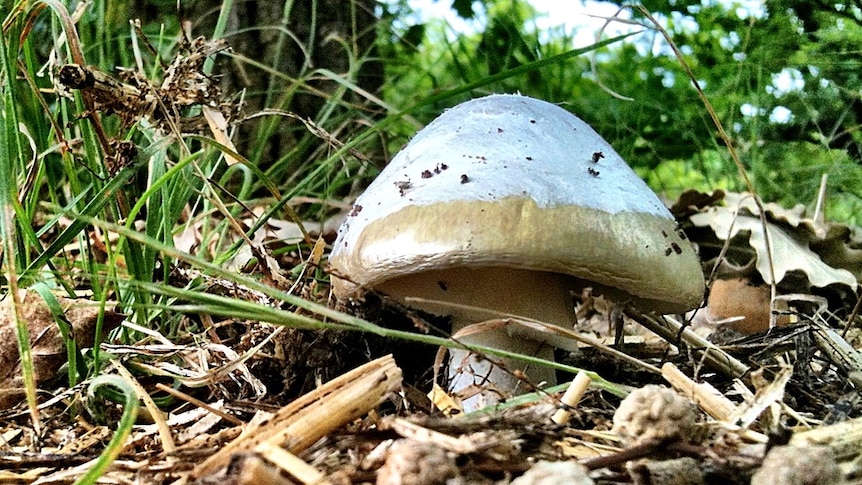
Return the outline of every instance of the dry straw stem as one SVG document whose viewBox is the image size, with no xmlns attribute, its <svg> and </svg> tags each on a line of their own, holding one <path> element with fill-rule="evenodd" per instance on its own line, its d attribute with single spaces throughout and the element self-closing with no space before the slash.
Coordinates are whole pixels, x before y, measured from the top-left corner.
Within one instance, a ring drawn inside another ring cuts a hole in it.
<svg viewBox="0 0 862 485">
<path fill-rule="evenodd" d="M 689 378 L 685 375 L 674 365 L 670 363 L 665 363 L 662 367 L 662 374 L 666 381 L 676 390 L 693 401 L 708 415 L 712 418 L 718 421 L 726 421 L 736 410 L 735 404 L 727 398 L 711 385 L 707 383 L 698 383 Z"/>
<path fill-rule="evenodd" d="M 461 435 L 457 438 L 444 433 L 427 428 L 402 418 L 396 418 L 387 421 L 389 427 L 402 437 L 424 446 L 435 447 L 451 452 L 463 455 L 477 453 L 505 444 L 505 439 L 482 432 Z"/>
<path fill-rule="evenodd" d="M 187 402 L 195 406 L 202 408 L 211 413 L 217 415 L 221 418 L 235 425 L 240 426 L 244 424 L 240 419 L 217 408 L 195 398 L 183 392 L 179 391 L 158 382 L 155 387 L 161 391 L 169 394 L 176 398 Z"/>
<path fill-rule="evenodd" d="M 270 443 L 263 443 L 255 449 L 261 456 L 270 462 L 277 465 L 280 469 L 288 473 L 292 480 L 287 480 L 283 483 L 294 483 L 293 480 L 301 484 L 327 485 L 331 483 L 324 474 L 292 453 L 279 446 L 274 445 Z"/>
<path fill-rule="evenodd" d="M 389 395 L 401 389 L 402 374 L 391 355 L 374 360 L 327 383 L 316 390 L 301 397 L 278 411 L 270 418 L 258 426 L 247 429 L 238 437 L 191 471 L 188 478 L 196 479 L 214 472 L 228 464 L 232 456 L 238 453 L 268 450 L 273 446 L 281 446 L 291 453 L 299 453 L 329 433 L 366 414 L 378 405 Z"/>
<path fill-rule="evenodd" d="M 566 424 L 569 422 L 571 415 L 570 409 L 577 405 L 580 401 L 588 388 L 592 380 L 585 372 L 581 371 L 576 376 L 562 397 L 561 402 L 564 407 L 556 411 L 552 417 L 552 421 L 557 424 Z"/>
<path fill-rule="evenodd" d="M 713 419 L 735 430 L 740 430 L 740 435 L 751 442 L 760 443 L 766 443 L 770 440 L 766 435 L 747 429 L 741 430 L 735 417 L 740 408 L 722 394 L 709 383 L 698 383 L 689 378 L 674 365 L 666 362 L 662 367 L 662 374 L 666 381 L 671 384 L 673 388 L 691 400 L 702 410 Z"/>
<path fill-rule="evenodd" d="M 630 305 L 625 310 L 625 315 L 666 340 L 671 344 L 679 346 L 680 341 L 685 344 L 698 355 L 707 366 L 714 370 L 721 371 L 724 375 L 734 378 L 739 378 L 745 375 L 750 371 L 749 367 L 720 348 L 696 334 L 676 320 L 667 316 L 657 318 L 643 313 Z"/>
<path fill-rule="evenodd" d="M 663 36 L 674 53 L 681 66 L 691 81 L 701 101 L 706 109 L 737 168 L 740 176 L 743 180 L 757 207 L 764 234 L 764 242 L 767 255 L 770 280 L 771 302 L 776 299 L 776 281 L 773 262 L 771 240 L 767 228 L 766 212 L 760 199 L 728 135 L 720 121 L 717 114 L 685 59 L 667 32 L 643 5 L 637 4 L 632 7 L 641 12 L 655 27 Z M 770 328 L 775 327 L 775 314 L 771 314 L 770 321 Z"/>
<path fill-rule="evenodd" d="M 728 421 L 743 427 L 749 426 L 759 419 L 763 422 L 768 422 L 768 413 L 764 416 L 764 411 L 781 402 L 785 394 L 786 388 L 793 374 L 793 367 L 785 364 L 779 368 L 770 382 L 766 382 L 762 377 L 753 376 L 752 381 L 764 383 L 755 385 L 758 389 L 753 396 L 747 397 L 743 403 L 739 405 Z M 755 374 L 762 374 L 761 369 Z M 769 424 L 763 427 L 768 428 Z M 784 405 L 789 410 L 789 406 Z"/>
<path fill-rule="evenodd" d="M 171 433 L 170 427 L 167 423 L 165 417 L 165 413 L 160 410 L 150 395 L 132 374 L 117 360 L 111 360 L 119 375 L 127 382 L 144 405 L 157 428 L 160 440 L 164 451 L 168 454 L 173 454 L 176 450 L 176 444 Z"/>
</svg>

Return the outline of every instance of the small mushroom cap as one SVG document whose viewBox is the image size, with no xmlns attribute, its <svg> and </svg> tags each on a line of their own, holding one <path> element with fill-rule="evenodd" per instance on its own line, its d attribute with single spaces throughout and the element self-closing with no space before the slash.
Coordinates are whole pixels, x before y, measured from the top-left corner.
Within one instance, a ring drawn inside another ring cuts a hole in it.
<svg viewBox="0 0 862 485">
<path fill-rule="evenodd" d="M 372 288 L 386 281 L 431 270 L 502 267 L 560 273 L 623 292 L 648 311 L 681 312 L 700 305 L 705 287 L 698 257 L 663 204 L 602 137 L 580 119 L 554 104 L 518 95 L 493 95 L 463 103 L 445 112 L 417 134 L 358 199 L 339 232 L 329 261 L 336 274 L 348 277 L 333 279 L 334 293 L 341 298 L 355 296 L 361 287 Z"/>
<path fill-rule="evenodd" d="M 784 446 L 778 446 L 771 449 L 767 454 L 760 468 L 753 476 L 751 480 L 751 485 L 831 485 L 844 483 L 842 470 L 836 461 L 833 453 L 829 448 L 822 446 L 808 446 L 804 447 Z"/>
<path fill-rule="evenodd" d="M 613 418 L 613 431 L 631 443 L 639 443 L 654 440 L 690 439 L 694 428 L 695 420 L 695 406 L 689 399 L 678 394 L 672 389 L 657 385 L 647 385 L 632 392 L 621 402 Z"/>
</svg>

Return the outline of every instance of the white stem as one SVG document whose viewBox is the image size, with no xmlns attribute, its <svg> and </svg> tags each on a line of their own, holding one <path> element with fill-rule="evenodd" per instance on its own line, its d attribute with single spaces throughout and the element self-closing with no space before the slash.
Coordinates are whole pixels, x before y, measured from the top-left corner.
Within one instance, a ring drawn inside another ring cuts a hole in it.
<svg viewBox="0 0 862 485">
<path fill-rule="evenodd" d="M 426 272 L 415 276 L 400 278 L 385 283 L 380 290 L 401 301 L 408 297 L 420 297 L 424 299 L 450 302 L 502 313 L 522 316 L 571 329 L 575 322 L 571 291 L 583 287 L 579 280 L 559 274 L 508 268 L 456 268 L 447 270 Z M 461 349 L 450 349 L 450 390 L 457 393 L 464 391 L 474 395 L 464 401 L 465 412 L 532 390 L 510 373 L 521 370 L 534 385 L 542 383 L 552 385 L 556 383 L 555 371 L 545 366 L 527 366 L 521 361 L 490 356 L 492 360 L 501 364 L 506 370 L 492 364 L 489 360 Z M 572 350 L 577 346 L 574 342 L 554 335 L 523 328 L 513 324 L 501 329 L 480 332 L 458 339 L 464 343 L 489 347 L 535 356 L 550 361 L 554 360 L 553 349 L 555 345 Z M 488 320 L 488 312 L 474 312 L 454 307 L 445 312 L 440 312 L 441 304 L 429 307 L 417 306 L 432 313 L 451 315 L 453 320 L 453 334 L 469 325 Z"/>
<path fill-rule="evenodd" d="M 466 349 L 449 348 L 449 390 L 462 396 L 462 404 L 466 412 L 501 402 L 513 396 L 532 391 L 534 386 L 546 387 L 557 383 L 554 369 L 544 366 L 527 364 L 521 361 L 490 355 L 486 356 L 472 353 Z M 549 344 L 513 336 L 502 330 L 493 330 L 458 339 L 462 343 L 469 345 L 478 345 L 527 354 L 549 361 L 554 361 L 554 347 Z M 526 384 L 513 374 L 517 372 L 522 372 L 532 385 Z"/>
</svg>

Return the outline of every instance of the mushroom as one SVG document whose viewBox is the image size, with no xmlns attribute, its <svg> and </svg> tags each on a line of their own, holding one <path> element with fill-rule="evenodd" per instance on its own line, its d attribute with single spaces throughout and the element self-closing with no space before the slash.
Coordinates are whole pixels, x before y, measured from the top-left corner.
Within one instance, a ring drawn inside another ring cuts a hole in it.
<svg viewBox="0 0 862 485">
<path fill-rule="evenodd" d="M 603 138 L 580 119 L 554 104 L 519 95 L 490 95 L 452 107 L 415 135 L 358 199 L 341 227 L 330 257 L 334 295 L 340 299 L 357 297 L 372 288 L 404 303 L 411 296 L 431 303 L 410 303 L 430 313 L 451 315 L 454 333 L 468 325 L 489 319 L 488 311 L 472 311 L 469 307 L 522 316 L 571 329 L 575 322 L 571 293 L 589 287 L 617 302 L 627 302 L 662 313 L 682 312 L 700 305 L 705 288 L 698 257 L 664 205 Z M 466 410 L 525 390 L 511 371 L 525 368 L 516 361 L 501 359 L 508 371 L 462 349 L 450 349 L 450 385 L 455 392 L 477 383 L 488 388 Z M 475 333 L 459 341 L 553 360 L 553 347 L 575 350 L 573 340 L 509 324 L 503 329 Z M 525 371 L 532 382 L 556 383 L 554 370 L 545 366 Z"/>
<path fill-rule="evenodd" d="M 670 388 L 658 385 L 647 385 L 633 391 L 622 401 L 613 417 L 613 431 L 630 444 L 640 444 L 653 441 L 660 442 L 674 440 L 690 440 L 694 429 L 696 419 L 694 403 Z"/>
<path fill-rule="evenodd" d="M 824 446 L 812 446 L 798 447 L 786 446 L 777 446 L 768 451 L 760 467 L 751 478 L 751 485 L 833 485 L 845 483 L 842 470 L 838 464 L 831 449 Z"/>
</svg>

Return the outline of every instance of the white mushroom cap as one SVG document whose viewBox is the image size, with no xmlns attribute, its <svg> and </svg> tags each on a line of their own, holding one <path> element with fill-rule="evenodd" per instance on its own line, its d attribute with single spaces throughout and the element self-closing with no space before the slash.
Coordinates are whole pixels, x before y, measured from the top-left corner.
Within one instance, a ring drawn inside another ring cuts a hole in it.
<svg viewBox="0 0 862 485">
<path fill-rule="evenodd" d="M 384 283 L 427 272 L 459 268 L 504 268 L 548 272 L 571 276 L 603 289 L 618 289 L 620 298 L 629 298 L 645 309 L 668 313 L 685 311 L 701 303 L 704 287 L 699 261 L 691 245 L 682 238 L 671 215 L 658 198 L 610 146 L 588 124 L 554 104 L 518 95 L 494 95 L 462 103 L 441 115 L 420 132 L 404 147 L 358 200 L 340 230 L 330 258 L 333 269 L 348 279 L 333 278 L 334 293 L 341 298 L 357 295 L 361 288 L 378 288 Z"/>
</svg>

